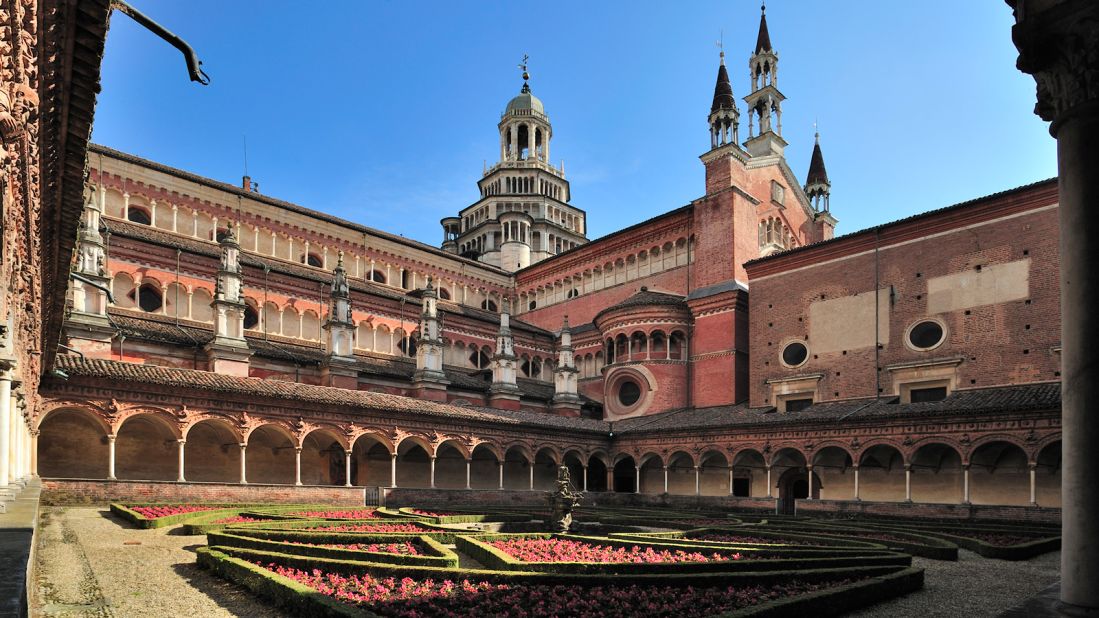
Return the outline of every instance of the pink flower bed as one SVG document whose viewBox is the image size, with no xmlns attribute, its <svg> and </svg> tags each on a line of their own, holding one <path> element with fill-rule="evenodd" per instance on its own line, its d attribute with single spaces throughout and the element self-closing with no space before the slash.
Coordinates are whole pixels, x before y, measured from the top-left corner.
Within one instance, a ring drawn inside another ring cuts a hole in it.
<svg viewBox="0 0 1099 618">
<path fill-rule="evenodd" d="M 772 600 L 849 584 L 852 580 L 818 583 L 808 583 L 794 580 L 774 585 L 737 586 L 707 588 L 655 586 L 598 586 L 594 587 L 534 585 L 513 586 L 465 580 L 461 582 L 386 578 L 376 578 L 369 575 L 349 576 L 315 570 L 309 572 L 277 565 L 256 563 L 260 566 L 349 604 L 368 606 L 369 611 L 383 616 L 407 618 L 429 616 L 462 617 L 502 616 L 523 616 L 531 618 L 609 618 L 711 615 L 736 610 Z"/>
<path fill-rule="evenodd" d="M 379 523 L 375 524 L 340 524 L 328 526 L 313 527 L 302 529 L 310 531 L 339 532 L 391 533 L 413 533 L 428 532 L 432 530 L 413 523 Z"/>
<path fill-rule="evenodd" d="M 609 545 L 600 545 L 579 541 L 549 538 L 517 538 L 487 543 L 517 559 L 526 562 L 576 562 L 599 563 L 644 563 L 701 562 L 740 560 L 744 557 L 739 553 L 717 552 L 707 553 L 678 550 L 660 550 L 649 547 L 634 546 L 630 547 L 617 547 Z"/>
<path fill-rule="evenodd" d="M 374 509 L 360 509 L 358 510 L 338 510 L 316 511 L 306 511 L 291 513 L 292 516 L 322 519 L 374 519 L 379 517 Z"/>
<path fill-rule="evenodd" d="M 421 555 L 417 547 L 408 541 L 402 541 L 391 543 L 374 543 L 368 544 L 360 543 L 338 544 L 325 544 L 317 545 L 306 543 L 293 542 L 296 545 L 303 545 L 316 546 L 328 548 L 358 551 L 410 555 Z"/>
<path fill-rule="evenodd" d="M 1032 537 L 1016 535 L 1005 533 L 960 532 L 951 534 L 980 541 L 990 545 L 1001 546 L 1009 546 L 1032 542 L 1038 539 L 1036 537 Z"/>
<path fill-rule="evenodd" d="M 212 523 L 219 524 L 250 523 L 253 523 L 261 521 L 266 521 L 260 519 L 247 516 L 242 516 L 238 515 L 224 518 L 215 521 Z"/>
<path fill-rule="evenodd" d="M 155 519 L 170 516 L 202 511 L 215 510 L 220 507 L 188 505 L 166 505 L 162 506 L 142 506 L 128 507 L 133 511 L 141 515 L 147 519 Z"/>
<path fill-rule="evenodd" d="M 792 541 L 787 541 L 780 539 L 769 538 L 746 535 L 722 534 L 708 533 L 690 537 L 691 540 L 695 540 L 715 542 L 735 544 L 783 544 L 803 546 L 821 546 L 823 543 L 802 540 Z"/>
<path fill-rule="evenodd" d="M 416 515 L 431 517 L 444 517 L 457 515 L 459 514 L 454 513 L 438 512 L 434 512 L 417 509 L 413 509 L 409 512 Z"/>
</svg>

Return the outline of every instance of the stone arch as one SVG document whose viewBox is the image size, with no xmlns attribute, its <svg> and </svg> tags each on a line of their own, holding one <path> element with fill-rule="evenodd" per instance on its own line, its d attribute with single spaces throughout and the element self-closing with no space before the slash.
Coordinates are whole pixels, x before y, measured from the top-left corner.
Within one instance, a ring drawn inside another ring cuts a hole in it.
<svg viewBox="0 0 1099 618">
<path fill-rule="evenodd" d="M 900 501 L 905 499 L 905 472 L 904 467 L 907 461 L 901 448 L 889 441 L 875 441 L 864 446 L 859 453 L 860 497 L 865 500 L 878 501 Z"/>
<path fill-rule="evenodd" d="M 302 435 L 299 443 L 301 450 L 301 482 L 306 485 L 344 485 L 347 479 L 346 470 L 346 453 L 349 447 L 345 437 L 337 428 L 329 426 L 320 426 L 311 429 Z"/>
<path fill-rule="evenodd" d="M 115 476 L 120 479 L 145 480 L 176 480 L 178 476 L 178 442 L 181 436 L 178 425 L 160 412 L 138 412 L 127 416 L 118 423 L 115 430 Z"/>
<path fill-rule="evenodd" d="M 740 497 L 763 496 L 772 495 L 767 484 L 767 459 L 763 453 L 763 449 L 755 446 L 747 446 L 741 448 L 733 453 L 731 459 L 734 472 L 733 489 L 733 495 Z"/>
<path fill-rule="evenodd" d="M 405 487 L 428 488 L 431 483 L 431 457 L 434 451 L 430 440 L 423 436 L 416 434 L 407 434 L 397 441 L 396 448 L 396 487 Z"/>
<path fill-rule="evenodd" d="M 921 440 L 919 446 L 915 445 L 909 457 L 911 472 L 912 500 L 919 502 L 944 503 L 959 503 L 964 500 L 963 489 L 964 483 L 961 452 L 953 445 L 941 441 L 929 440 Z"/>
<path fill-rule="evenodd" d="M 185 443 L 185 477 L 188 482 L 217 482 L 230 483 L 239 481 L 241 433 L 235 425 L 227 419 L 215 416 L 198 419 L 187 426 L 184 433 Z"/>
<path fill-rule="evenodd" d="M 699 495 L 710 495 L 717 496 L 730 495 L 730 461 L 725 452 L 715 447 L 710 447 L 702 451 L 698 460 L 699 469 L 698 482 Z"/>
<path fill-rule="evenodd" d="M 1010 444 L 1019 448 L 1025 453 L 1027 452 L 1027 447 L 1024 442 L 1016 436 L 1009 434 L 986 434 L 972 441 L 968 448 L 962 452 L 966 463 L 971 463 L 972 454 L 980 448 L 985 445 L 996 442 L 1002 442 Z"/>
<path fill-rule="evenodd" d="M 668 493 L 679 495 L 695 495 L 695 468 L 697 464 L 694 455 L 684 450 L 678 450 L 667 456 L 666 465 L 668 472 Z"/>
<path fill-rule="evenodd" d="M 640 493 L 657 494 L 664 492 L 664 459 L 658 452 L 648 451 L 643 454 L 636 460 L 640 468 Z"/>
<path fill-rule="evenodd" d="M 250 483 L 294 484 L 295 480 L 297 439 L 283 424 L 274 422 L 264 422 L 249 429 L 244 436 L 246 447 L 245 452 L 246 478 Z"/>
<path fill-rule="evenodd" d="M 994 439 L 998 436 L 987 436 L 976 442 L 970 451 L 968 458 L 970 469 L 970 500 L 975 504 L 1024 505 L 1029 503 L 1029 460 L 1025 448 L 1015 440 Z"/>
<path fill-rule="evenodd" d="M 300 338 L 301 334 L 301 321 L 299 311 L 293 305 L 288 305 L 282 308 L 282 314 L 280 319 L 281 323 L 281 329 L 280 334 L 287 337 Z"/>
<path fill-rule="evenodd" d="M 190 303 L 190 319 L 202 322 L 213 322 L 213 310 L 211 306 L 213 299 L 212 293 L 206 287 L 197 287 L 192 292 Z"/>
<path fill-rule="evenodd" d="M 560 455 L 555 448 L 548 446 L 543 446 L 535 452 L 533 463 L 533 489 L 550 490 L 554 488 L 557 475 L 557 468 L 561 461 Z"/>
<path fill-rule="evenodd" d="M 1047 507 L 1062 507 L 1061 482 L 1062 444 L 1059 433 L 1056 440 L 1047 440 L 1041 449 L 1037 450 L 1034 457 L 1035 491 L 1035 502 L 1039 505 Z"/>
<path fill-rule="evenodd" d="M 266 301 L 264 307 L 262 325 L 265 332 L 271 334 L 277 334 L 281 333 L 282 316 L 281 311 L 278 306 L 272 301 Z"/>
<path fill-rule="evenodd" d="M 109 436 L 111 428 L 98 413 L 86 407 L 66 404 L 49 409 L 39 417 L 36 428 L 40 433 L 38 437 L 38 474 L 44 478 L 76 478 L 99 479 L 108 478 Z"/>
<path fill-rule="evenodd" d="M 836 442 L 824 442 L 817 445 L 811 454 L 810 462 L 816 475 L 820 480 L 819 496 L 823 499 L 853 499 L 855 494 L 853 465 L 856 458 L 846 445 Z"/>
<path fill-rule="evenodd" d="M 497 446 L 489 442 L 483 442 L 476 445 L 471 452 L 470 467 L 470 487 L 476 489 L 497 489 L 500 485 L 500 469 L 501 455 Z"/>
<path fill-rule="evenodd" d="M 615 456 L 612 476 L 613 478 L 613 491 L 620 493 L 636 493 L 638 489 L 636 479 L 636 460 L 633 455 L 623 452 Z"/>
<path fill-rule="evenodd" d="M 316 312 L 309 308 L 302 313 L 302 327 L 301 338 L 315 341 L 320 339 L 320 319 Z"/>
<path fill-rule="evenodd" d="M 529 446 L 517 442 L 509 445 L 504 453 L 503 463 L 504 471 L 504 489 L 530 489 L 530 473 L 534 460 L 534 456 Z"/>
<path fill-rule="evenodd" d="M 372 431 L 368 430 L 359 433 L 350 440 L 352 455 L 352 484 L 358 486 L 371 486 L 378 487 L 391 485 L 391 473 L 393 446 L 391 442 L 385 434 L 379 431 Z"/>
<path fill-rule="evenodd" d="M 436 446 L 434 454 L 435 458 L 435 487 L 456 489 L 466 487 L 466 475 L 468 455 L 467 449 L 460 441 L 453 439 L 445 439 Z"/>
</svg>

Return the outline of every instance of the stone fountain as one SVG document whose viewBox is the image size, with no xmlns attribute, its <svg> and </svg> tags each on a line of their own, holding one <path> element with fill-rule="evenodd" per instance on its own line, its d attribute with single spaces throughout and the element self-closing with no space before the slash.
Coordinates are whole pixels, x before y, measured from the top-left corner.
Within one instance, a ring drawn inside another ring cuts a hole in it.
<svg viewBox="0 0 1099 618">
<path fill-rule="evenodd" d="M 575 491 L 572 486 L 568 467 L 563 465 L 558 468 L 556 487 L 547 497 L 551 507 L 551 516 L 548 523 L 552 531 L 560 533 L 567 533 L 572 523 L 572 511 L 580 502 L 584 495 L 582 491 Z"/>
</svg>

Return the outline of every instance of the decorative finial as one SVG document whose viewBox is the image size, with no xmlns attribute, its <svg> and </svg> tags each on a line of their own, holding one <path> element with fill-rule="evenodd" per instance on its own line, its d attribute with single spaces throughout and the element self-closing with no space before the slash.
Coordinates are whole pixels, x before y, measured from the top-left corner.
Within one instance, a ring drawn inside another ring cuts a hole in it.
<svg viewBox="0 0 1099 618">
<path fill-rule="evenodd" d="M 518 66 L 522 72 L 522 78 L 524 82 L 522 91 L 525 93 L 530 91 L 528 81 L 530 77 L 528 71 L 528 64 L 529 56 L 526 54 L 524 54 L 522 61 Z"/>
<path fill-rule="evenodd" d="M 719 40 L 716 44 L 720 50 L 719 54 L 720 60 L 720 64 L 723 65 L 725 64 L 724 60 L 725 56 L 723 48 L 723 29 L 721 29 L 719 35 Z"/>
<path fill-rule="evenodd" d="M 815 142 L 817 144 L 819 144 L 819 131 L 818 120 L 815 118 L 814 122 Z"/>
<path fill-rule="evenodd" d="M 761 3 L 761 12 L 764 13 L 765 13 L 766 8 L 765 5 L 765 0 L 762 0 Z"/>
<path fill-rule="evenodd" d="M 344 262 L 344 252 L 342 249 L 338 251 L 337 258 L 337 268 L 343 268 Z"/>
</svg>

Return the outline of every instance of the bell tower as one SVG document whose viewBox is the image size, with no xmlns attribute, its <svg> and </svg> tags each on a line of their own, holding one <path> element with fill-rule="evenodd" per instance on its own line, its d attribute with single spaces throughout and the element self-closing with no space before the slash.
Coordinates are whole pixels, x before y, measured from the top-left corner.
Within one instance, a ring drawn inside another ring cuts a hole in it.
<svg viewBox="0 0 1099 618">
<path fill-rule="evenodd" d="M 777 88 L 778 53 L 772 47 L 766 19 L 765 5 L 761 5 L 761 19 L 755 49 L 749 60 L 751 91 L 744 99 L 747 104 L 749 112 L 749 135 L 745 146 L 751 156 L 758 157 L 775 155 L 782 156 L 787 143 L 781 136 L 781 104 L 785 97 Z M 758 123 L 758 134 L 754 133 Z"/>
<path fill-rule="evenodd" d="M 486 166 L 478 183 L 480 199 L 460 212 L 458 217 L 448 217 L 441 220 L 444 231 L 443 249 L 462 256 L 497 266 L 508 272 L 513 272 L 586 242 L 586 213 L 570 204 L 571 195 L 563 163 L 553 166 L 550 147 L 553 129 L 543 104 L 532 92 L 527 62 L 525 55 L 520 67 L 523 81 L 520 92 L 508 102 L 497 126 L 499 141 L 499 161 L 491 166 Z"/>
</svg>

